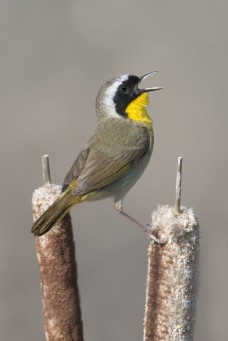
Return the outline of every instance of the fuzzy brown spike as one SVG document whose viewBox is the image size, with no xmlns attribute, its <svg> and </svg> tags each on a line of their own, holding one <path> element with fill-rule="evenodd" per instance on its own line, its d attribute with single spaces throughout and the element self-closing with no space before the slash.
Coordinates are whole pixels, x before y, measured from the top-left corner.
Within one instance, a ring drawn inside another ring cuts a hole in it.
<svg viewBox="0 0 228 341">
<path fill-rule="evenodd" d="M 153 230 L 156 234 L 158 238 L 167 238 L 168 242 L 164 245 L 160 245 L 153 242 L 150 243 L 148 253 L 148 269 L 147 284 L 146 303 L 144 325 L 144 341 L 193 341 L 194 325 L 199 278 L 199 225 L 196 217 L 191 209 L 181 207 L 181 214 L 176 214 L 174 207 L 167 206 L 159 206 L 157 210 L 153 212 L 152 218 Z"/>
<path fill-rule="evenodd" d="M 47 341 L 64 341 L 68 340 L 77 341 L 84 341 L 78 285 L 77 284 L 77 266 L 75 256 L 75 247 L 71 222 L 69 213 L 56 225 L 54 229 L 44 236 L 39 237 L 35 237 L 35 242 L 38 261 L 40 272 L 42 295 L 43 299 L 44 321 L 45 337 Z M 42 157 L 44 181 L 44 185 L 36 190 L 34 192 L 32 200 L 33 208 L 33 217 L 35 221 L 61 196 L 61 187 L 50 183 L 50 171 L 48 154 Z"/>
</svg>

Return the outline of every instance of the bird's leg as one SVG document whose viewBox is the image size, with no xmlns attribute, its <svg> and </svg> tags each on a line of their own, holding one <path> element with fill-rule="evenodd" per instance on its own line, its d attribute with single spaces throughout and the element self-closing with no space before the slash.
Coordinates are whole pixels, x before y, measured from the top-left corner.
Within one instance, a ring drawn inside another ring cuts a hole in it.
<svg viewBox="0 0 228 341">
<path fill-rule="evenodd" d="M 125 217 L 126 217 L 136 224 L 141 228 L 142 228 L 144 232 L 148 235 L 150 239 L 154 240 L 156 243 L 160 244 L 164 244 L 168 241 L 166 240 L 164 240 L 164 241 L 157 238 L 152 234 L 151 235 L 151 231 L 148 227 L 148 226 L 146 227 L 142 224 L 140 223 L 132 217 L 125 212 L 123 210 L 122 205 L 122 201 L 116 201 L 114 205 L 115 208 L 118 212 L 119 213 Z"/>
</svg>

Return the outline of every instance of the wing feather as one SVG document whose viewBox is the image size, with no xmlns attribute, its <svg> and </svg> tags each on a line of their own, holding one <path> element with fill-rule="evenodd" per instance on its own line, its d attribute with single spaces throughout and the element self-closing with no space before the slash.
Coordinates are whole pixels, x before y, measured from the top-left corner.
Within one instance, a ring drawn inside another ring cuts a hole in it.
<svg viewBox="0 0 228 341">
<path fill-rule="evenodd" d="M 85 166 L 89 153 L 90 149 L 88 147 L 83 150 L 80 153 L 70 169 L 67 174 L 64 181 L 62 189 L 62 192 L 66 190 L 69 185 L 78 178 L 82 171 Z"/>
<path fill-rule="evenodd" d="M 120 155 L 113 157 L 107 155 L 103 152 L 98 152 L 94 154 L 92 158 L 88 158 L 87 162 L 78 179 L 78 186 L 73 192 L 74 195 L 83 195 L 88 193 L 92 191 L 100 189 L 116 181 L 127 172 L 138 162 L 144 157 L 147 152 L 149 147 L 149 143 L 140 148 L 133 148 L 125 150 L 125 152 Z"/>
<path fill-rule="evenodd" d="M 149 149 L 152 142 L 151 137 L 146 128 L 140 127 L 135 127 L 136 130 L 134 134 L 129 134 L 126 138 L 124 148 L 122 138 L 123 130 L 126 134 L 126 125 L 122 131 L 120 128 L 120 122 L 116 127 L 104 125 L 99 127 L 99 132 L 93 135 L 86 147 L 79 155 L 69 171 L 64 181 L 63 188 L 63 192 L 73 181 L 77 180 L 77 186 L 72 193 L 77 196 L 84 195 L 102 188 L 116 181 L 125 174 L 138 162 L 145 156 Z M 104 146 L 104 141 L 106 141 L 105 149 Z M 102 146 L 99 148 L 96 146 Z M 131 125 L 131 130 L 133 129 Z"/>
</svg>

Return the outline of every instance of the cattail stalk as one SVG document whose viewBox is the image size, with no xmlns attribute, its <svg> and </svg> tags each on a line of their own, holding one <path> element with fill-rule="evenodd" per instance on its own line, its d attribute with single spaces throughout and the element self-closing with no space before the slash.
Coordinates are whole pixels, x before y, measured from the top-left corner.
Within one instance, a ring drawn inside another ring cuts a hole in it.
<svg viewBox="0 0 228 341">
<path fill-rule="evenodd" d="M 78 287 L 77 282 L 77 270 L 75 256 L 75 247 L 70 216 L 69 213 L 65 218 L 46 234 L 40 237 L 36 236 L 35 241 L 36 250 L 40 272 L 41 286 L 43 302 L 45 336 L 47 341 L 83 341 L 83 331 Z M 42 159 L 44 179 L 44 185 L 36 190 L 34 192 L 32 200 L 34 221 L 57 199 L 61 192 L 61 187 L 50 183 L 50 174 L 48 156 L 44 156 Z"/>
<path fill-rule="evenodd" d="M 167 243 L 162 245 L 151 241 L 148 250 L 148 267 L 146 297 L 145 315 L 144 320 L 144 341 L 192 341 L 193 337 L 197 295 L 199 279 L 199 225 L 197 219 L 192 210 L 182 206 L 178 208 L 178 203 L 175 207 L 169 206 L 159 206 L 152 214 L 152 229 L 158 238 L 162 240 L 166 239 Z M 177 181 L 181 182 L 177 175 Z M 180 196 L 177 196 L 178 199 L 180 203 Z"/>
</svg>

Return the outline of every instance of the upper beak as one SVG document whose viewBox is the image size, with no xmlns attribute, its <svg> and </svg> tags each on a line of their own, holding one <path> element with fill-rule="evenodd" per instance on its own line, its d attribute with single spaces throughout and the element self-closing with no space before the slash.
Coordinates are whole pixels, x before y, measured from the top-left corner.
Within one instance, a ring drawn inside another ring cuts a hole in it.
<svg viewBox="0 0 228 341">
<path fill-rule="evenodd" d="M 159 90 L 164 88 L 160 87 L 151 87 L 153 88 L 149 88 L 139 89 L 143 92 L 147 92 Z M 140 77 L 139 76 L 140 82 L 145 79 L 151 75 L 155 74 L 156 73 L 158 72 L 156 71 L 152 71 L 154 72 L 150 72 Z"/>
</svg>

